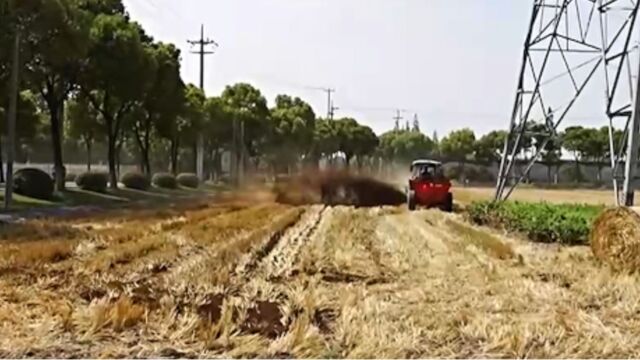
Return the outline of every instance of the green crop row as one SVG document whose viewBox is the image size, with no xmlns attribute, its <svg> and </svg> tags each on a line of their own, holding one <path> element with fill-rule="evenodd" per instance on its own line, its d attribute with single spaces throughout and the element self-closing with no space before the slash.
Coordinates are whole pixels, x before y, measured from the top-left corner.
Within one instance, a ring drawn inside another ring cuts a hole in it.
<svg viewBox="0 0 640 360">
<path fill-rule="evenodd" d="M 533 241 L 548 243 L 558 243 L 575 245 L 580 244 L 587 244 L 591 224 L 604 208 L 600 206 L 561 204 L 513 202 L 496 202 L 485 201 L 472 203 L 467 209 L 469 219 L 476 224 L 502 228 L 508 231 L 524 234 Z"/>
</svg>

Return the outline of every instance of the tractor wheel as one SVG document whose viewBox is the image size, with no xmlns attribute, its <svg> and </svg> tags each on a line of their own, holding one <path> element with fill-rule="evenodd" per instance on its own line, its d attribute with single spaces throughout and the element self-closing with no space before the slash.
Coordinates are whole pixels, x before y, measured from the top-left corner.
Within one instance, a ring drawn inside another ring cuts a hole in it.
<svg viewBox="0 0 640 360">
<path fill-rule="evenodd" d="M 413 191 L 408 191 L 407 196 L 407 202 L 408 208 L 410 211 L 414 211 L 416 208 L 415 192 Z"/>
<path fill-rule="evenodd" d="M 448 193 L 444 204 L 441 206 L 441 210 L 447 212 L 452 212 L 453 210 L 453 195 L 450 193 Z"/>
</svg>

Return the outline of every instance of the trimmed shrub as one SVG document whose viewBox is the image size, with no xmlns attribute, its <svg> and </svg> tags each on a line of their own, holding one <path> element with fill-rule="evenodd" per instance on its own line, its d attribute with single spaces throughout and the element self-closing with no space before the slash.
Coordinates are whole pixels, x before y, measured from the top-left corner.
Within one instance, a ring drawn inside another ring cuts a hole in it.
<svg viewBox="0 0 640 360">
<path fill-rule="evenodd" d="M 142 191 L 150 189 L 151 183 L 149 177 L 141 173 L 135 172 L 130 172 L 126 173 L 121 177 L 120 182 L 122 182 L 126 188 L 137 190 L 142 190 Z"/>
<path fill-rule="evenodd" d="M 32 168 L 19 169 L 14 174 L 14 191 L 21 195 L 44 200 L 50 199 L 53 194 L 54 188 L 54 182 L 50 175 L 40 169 Z"/>
<path fill-rule="evenodd" d="M 178 175 L 177 180 L 178 184 L 185 187 L 194 189 L 199 187 L 199 179 L 196 174 L 190 173 L 183 173 Z"/>
<path fill-rule="evenodd" d="M 152 181 L 153 185 L 159 188 L 170 189 L 175 189 L 179 186 L 178 185 L 176 178 L 171 174 L 167 173 L 158 173 L 153 176 Z"/>
<path fill-rule="evenodd" d="M 108 174 L 104 173 L 92 172 L 85 172 L 78 175 L 75 180 L 76 184 L 83 190 L 97 192 L 106 192 L 107 187 L 108 183 Z"/>
<path fill-rule="evenodd" d="M 533 241 L 548 243 L 556 242 L 566 244 L 587 244 L 591 225 L 595 219 L 603 210 L 603 206 L 538 203 L 512 202 L 498 203 L 487 201 L 472 203 L 467 209 L 468 216 L 472 222 L 481 225 L 487 225 L 523 234 Z"/>
<path fill-rule="evenodd" d="M 77 174 L 73 173 L 67 173 L 65 176 L 65 181 L 68 182 L 75 182 L 76 176 L 77 178 Z"/>
</svg>

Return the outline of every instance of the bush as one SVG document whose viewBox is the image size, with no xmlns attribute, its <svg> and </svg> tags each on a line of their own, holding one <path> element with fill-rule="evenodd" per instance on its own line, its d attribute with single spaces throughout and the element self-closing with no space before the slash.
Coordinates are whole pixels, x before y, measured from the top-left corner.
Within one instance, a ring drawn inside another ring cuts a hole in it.
<svg viewBox="0 0 640 360">
<path fill-rule="evenodd" d="M 108 183 L 108 174 L 104 173 L 92 172 L 84 172 L 77 176 L 75 180 L 76 184 L 83 190 L 97 192 L 106 192 L 107 187 Z"/>
<path fill-rule="evenodd" d="M 487 201 L 472 203 L 467 209 L 468 217 L 476 224 L 496 227 L 523 234 L 533 241 L 548 243 L 556 242 L 566 244 L 587 244 L 589 232 L 593 221 L 603 210 L 603 206 L 538 203 L 510 202 L 495 203 Z"/>
<path fill-rule="evenodd" d="M 199 179 L 196 174 L 188 173 L 178 174 L 177 180 L 178 184 L 185 187 L 194 189 L 199 187 Z"/>
<path fill-rule="evenodd" d="M 65 176 L 65 181 L 68 182 L 75 182 L 76 176 L 77 178 L 77 174 L 73 173 L 67 173 Z"/>
<path fill-rule="evenodd" d="M 153 176 L 152 181 L 153 185 L 160 188 L 169 189 L 176 189 L 178 185 L 176 178 L 171 174 L 167 173 L 158 173 Z"/>
<path fill-rule="evenodd" d="M 40 169 L 32 168 L 26 168 L 16 171 L 14 174 L 14 191 L 18 194 L 38 199 L 46 200 L 52 197 L 54 189 L 54 182 L 50 175 Z"/>
<path fill-rule="evenodd" d="M 135 172 L 129 172 L 121 176 L 120 182 L 127 188 L 137 190 L 142 190 L 142 191 L 150 189 L 151 183 L 149 177 L 141 173 Z"/>
</svg>

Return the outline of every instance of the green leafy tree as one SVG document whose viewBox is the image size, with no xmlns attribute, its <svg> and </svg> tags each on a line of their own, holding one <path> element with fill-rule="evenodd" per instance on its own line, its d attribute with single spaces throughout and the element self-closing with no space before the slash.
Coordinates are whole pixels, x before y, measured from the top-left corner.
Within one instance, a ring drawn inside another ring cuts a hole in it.
<svg viewBox="0 0 640 360">
<path fill-rule="evenodd" d="M 598 129 L 589 129 L 589 135 L 587 155 L 591 160 L 595 162 L 597 169 L 597 182 L 602 182 L 602 173 L 603 169 L 606 165 L 610 152 L 609 131 L 609 127 L 605 126 Z"/>
<path fill-rule="evenodd" d="M 206 97 L 203 91 L 199 88 L 191 84 L 189 84 L 186 89 L 185 94 L 185 100 L 182 117 L 184 121 L 182 133 L 178 135 L 182 137 L 181 142 L 191 145 L 194 163 L 193 166 L 193 170 L 195 173 L 197 166 L 196 161 L 196 157 L 198 149 L 197 139 L 199 134 L 205 129 L 207 120 L 205 110 Z"/>
<path fill-rule="evenodd" d="M 336 124 L 338 144 L 338 150 L 344 154 L 347 167 L 349 166 L 353 157 L 358 150 L 357 145 L 355 139 L 357 130 L 360 126 L 356 120 L 351 118 L 344 118 L 335 120 Z"/>
<path fill-rule="evenodd" d="M 30 141 L 35 138 L 38 132 L 41 117 L 40 116 L 40 110 L 38 106 L 38 100 L 36 95 L 30 90 L 25 90 L 19 93 L 17 106 L 16 131 L 16 136 L 21 143 L 25 143 Z M 0 123 L 4 125 L 7 114 L 4 109 L 8 107 L 7 104 L 0 101 Z M 1 132 L 3 136 L 7 135 L 7 126 L 1 126 Z"/>
<path fill-rule="evenodd" d="M 136 117 L 131 125 L 135 141 L 139 150 L 142 172 L 151 175 L 150 151 L 152 143 L 152 133 L 155 128 L 154 123 L 175 121 L 184 107 L 184 85 L 180 77 L 180 52 L 173 44 L 156 43 L 144 46 L 149 56 L 153 58 L 156 65 L 155 72 L 152 76 L 149 86 L 146 90 L 140 107 L 144 112 Z"/>
<path fill-rule="evenodd" d="M 393 161 L 410 162 L 419 158 L 427 158 L 432 156 L 436 148 L 435 143 L 425 135 L 421 133 L 412 131 L 395 131 L 395 130 L 380 135 L 379 142 L 378 152 L 386 161 Z"/>
<path fill-rule="evenodd" d="M 395 157 L 400 160 L 405 162 L 409 162 L 416 159 L 429 158 L 435 148 L 434 144 L 425 134 L 405 131 L 398 133 L 393 144 Z"/>
<path fill-rule="evenodd" d="M 413 120 L 412 131 L 416 132 L 420 132 L 420 124 L 417 115 L 415 115 Z"/>
<path fill-rule="evenodd" d="M 94 21 L 90 33 L 91 47 L 88 59 L 87 69 L 82 80 L 82 87 L 84 95 L 89 99 L 92 105 L 100 114 L 101 124 L 106 135 L 110 183 L 111 188 L 117 188 L 118 184 L 117 167 L 120 142 L 123 132 L 124 120 L 135 105 L 142 101 L 146 90 L 149 86 L 156 67 L 155 61 L 145 49 L 141 40 L 142 29 L 136 23 L 131 23 L 124 17 L 120 15 L 98 15 Z"/>
<path fill-rule="evenodd" d="M 396 150 L 395 152 L 394 142 L 399 132 L 398 130 L 394 130 L 383 133 L 379 138 L 378 153 L 382 159 L 388 162 L 391 162 L 395 160 Z"/>
<path fill-rule="evenodd" d="M 562 135 L 562 143 L 564 148 L 573 153 L 575 161 L 575 179 L 578 183 L 583 180 L 582 173 L 580 167 L 580 161 L 589 156 L 589 138 L 590 134 L 588 130 L 581 126 L 573 126 L 565 129 L 564 133 Z"/>
<path fill-rule="evenodd" d="M 323 157 L 327 158 L 331 160 L 334 154 L 336 154 L 339 150 L 339 140 L 338 129 L 334 120 L 318 118 L 316 121 L 314 132 L 313 148 L 312 155 L 316 161 Z"/>
<path fill-rule="evenodd" d="M 379 144 L 379 139 L 372 129 L 368 126 L 360 125 L 355 130 L 354 134 L 353 139 L 355 146 L 355 151 L 354 153 L 357 158 L 359 168 L 362 168 L 365 159 L 374 155 Z"/>
<path fill-rule="evenodd" d="M 287 95 L 277 95 L 275 103 L 275 107 L 271 110 L 270 122 L 271 121 L 269 141 L 269 151 L 274 168 L 277 163 L 282 163 L 288 168 L 295 164 L 303 157 L 310 154 L 312 150 L 316 120 L 316 116 L 311 106 L 299 98 L 293 98 Z"/>
<path fill-rule="evenodd" d="M 27 89 L 19 94 L 17 108 L 16 129 L 17 145 L 27 149 L 32 141 L 36 138 L 40 129 L 41 113 L 38 107 L 37 96 Z M 7 114 L 5 110 L 8 106 L 5 98 L 0 98 L 0 124 L 4 125 Z M 4 172 L 2 168 L 3 161 L 2 154 L 0 150 L 0 181 L 4 183 Z M 7 126 L 1 126 L 0 133 L 5 138 L 7 134 Z"/>
<path fill-rule="evenodd" d="M 79 7 L 80 3 L 76 0 L 59 0 L 55 1 L 41 0 L 34 0 L 27 3 L 31 6 L 29 16 L 22 17 L 22 26 L 29 30 L 26 39 L 25 53 L 23 57 L 27 71 L 24 75 L 32 86 L 42 98 L 48 110 L 57 190 L 63 190 L 65 184 L 62 148 L 64 108 L 64 102 L 77 83 L 78 74 L 82 71 L 89 44 L 89 28 L 92 15 Z"/>
<path fill-rule="evenodd" d="M 474 156 L 477 161 L 488 165 L 498 161 L 501 159 L 506 137 L 506 131 L 500 130 L 492 131 L 484 135 L 474 143 Z"/>
<path fill-rule="evenodd" d="M 260 150 L 264 148 L 269 131 L 269 111 L 266 100 L 259 90 L 251 85 L 246 83 L 238 83 L 238 84 L 227 86 L 223 92 L 221 97 L 225 110 L 238 125 L 238 129 L 244 123 L 244 146 L 249 155 L 259 161 Z"/>
<path fill-rule="evenodd" d="M 452 132 L 441 141 L 440 148 L 443 156 L 451 160 L 459 162 L 463 173 L 466 162 L 472 157 L 476 140 L 474 132 L 470 129 L 467 128 L 458 130 Z"/>
<path fill-rule="evenodd" d="M 93 149 L 93 145 L 101 134 L 101 128 L 98 122 L 98 112 L 92 106 L 87 98 L 81 95 L 72 99 L 68 102 L 66 114 L 67 118 L 67 132 L 70 138 L 78 140 L 81 144 L 85 146 L 86 152 L 86 159 L 87 171 L 91 171 Z"/>
<path fill-rule="evenodd" d="M 211 97 L 206 100 L 204 107 L 205 117 L 206 119 L 204 133 L 206 134 L 204 145 L 210 157 L 209 162 L 213 171 L 215 179 L 222 173 L 221 155 L 223 150 L 229 150 L 230 140 L 233 135 L 232 121 L 231 116 L 227 113 L 221 97 Z"/>
<path fill-rule="evenodd" d="M 83 9 L 95 14 L 116 15 L 127 16 L 124 5 L 121 0 L 80 0 L 80 7 Z"/>
</svg>

